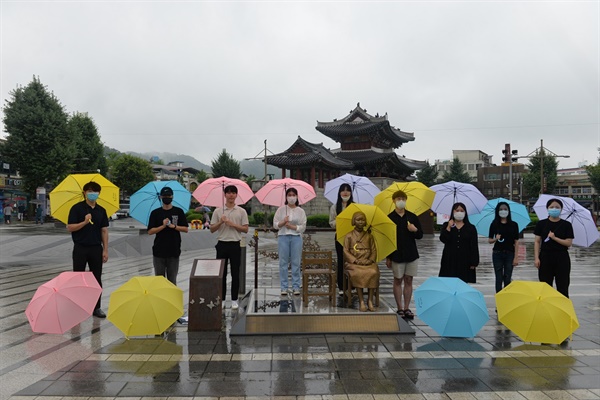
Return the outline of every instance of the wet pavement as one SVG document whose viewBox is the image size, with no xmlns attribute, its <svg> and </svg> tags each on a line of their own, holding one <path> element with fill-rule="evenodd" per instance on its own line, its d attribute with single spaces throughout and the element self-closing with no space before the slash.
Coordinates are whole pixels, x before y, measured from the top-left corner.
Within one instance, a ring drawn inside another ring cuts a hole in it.
<svg viewBox="0 0 600 400">
<path fill-rule="evenodd" d="M 581 325 L 570 340 L 558 346 L 524 342 L 498 322 L 494 309 L 494 276 L 491 264 L 491 246 L 482 238 L 480 242 L 481 262 L 475 287 L 484 294 L 490 319 L 473 339 L 442 338 L 417 317 L 410 323 L 416 334 L 356 335 L 327 334 L 230 337 L 229 330 L 235 314 L 229 307 L 224 310 L 223 329 L 217 332 L 190 332 L 185 325 L 175 323 L 163 336 L 128 339 L 108 320 L 90 318 L 62 335 L 34 334 L 23 312 L 37 287 L 63 271 L 70 270 L 71 239 L 65 230 L 47 224 L 43 226 L 17 225 L 0 227 L 0 267 L 3 279 L 0 283 L 0 399 L 95 398 L 275 398 L 356 399 L 454 399 L 532 399 L 600 399 L 600 241 L 589 248 L 571 248 L 572 271 L 570 293 Z M 104 269 L 103 310 L 107 309 L 110 293 L 132 276 L 152 274 L 151 238 L 139 233 L 140 226 L 129 219 L 112 223 L 110 234 L 110 258 Z M 178 282 L 187 301 L 192 261 L 196 258 L 214 258 L 214 238 L 206 231 L 191 231 L 185 237 Z M 272 257 L 277 248 L 274 234 L 259 232 L 258 287 L 279 288 L 277 261 Z M 442 246 L 437 236 L 426 236 L 419 243 L 420 258 L 419 275 L 414 280 L 416 288 L 428 277 L 437 275 Z M 521 264 L 515 269 L 513 279 L 537 281 L 537 272 L 533 264 L 533 236 L 525 233 Z M 393 305 L 391 273 L 384 267 L 381 272 L 381 298 Z M 333 232 L 319 232 L 311 235 L 311 240 L 324 250 L 333 249 Z M 254 248 L 247 247 L 246 290 L 254 286 Z"/>
</svg>

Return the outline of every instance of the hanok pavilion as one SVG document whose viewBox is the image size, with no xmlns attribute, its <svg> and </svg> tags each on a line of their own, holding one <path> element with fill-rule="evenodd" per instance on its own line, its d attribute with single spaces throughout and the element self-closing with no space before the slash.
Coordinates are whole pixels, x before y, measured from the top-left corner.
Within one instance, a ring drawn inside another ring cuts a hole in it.
<svg viewBox="0 0 600 400">
<path fill-rule="evenodd" d="M 300 137 L 284 152 L 266 157 L 268 164 L 282 168 L 282 177 L 286 177 L 286 170 L 290 170 L 290 177 L 308 182 L 315 188 L 323 188 L 326 181 L 346 173 L 375 178 L 387 177 L 397 181 L 405 181 L 416 170 L 426 167 L 426 162 L 413 160 L 397 155 L 395 150 L 407 142 L 414 141 L 414 133 L 403 131 L 392 126 L 388 119 L 387 113 L 382 116 L 369 114 L 359 104 L 345 117 L 339 120 L 335 119 L 331 122 L 317 122 L 316 130 L 341 144 L 339 149 L 330 150 L 324 147 L 322 143 L 317 144 L 308 142 Z"/>
</svg>

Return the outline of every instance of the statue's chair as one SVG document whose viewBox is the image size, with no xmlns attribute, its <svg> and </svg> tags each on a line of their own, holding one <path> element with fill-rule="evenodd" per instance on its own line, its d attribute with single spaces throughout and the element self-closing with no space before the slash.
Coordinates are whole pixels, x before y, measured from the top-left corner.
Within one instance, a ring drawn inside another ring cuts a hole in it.
<svg viewBox="0 0 600 400">
<path fill-rule="evenodd" d="M 333 262 L 332 251 L 302 251 L 302 294 L 303 302 L 307 304 L 309 296 L 328 296 L 330 303 L 334 304 L 335 300 L 336 272 L 336 267 Z"/>
</svg>

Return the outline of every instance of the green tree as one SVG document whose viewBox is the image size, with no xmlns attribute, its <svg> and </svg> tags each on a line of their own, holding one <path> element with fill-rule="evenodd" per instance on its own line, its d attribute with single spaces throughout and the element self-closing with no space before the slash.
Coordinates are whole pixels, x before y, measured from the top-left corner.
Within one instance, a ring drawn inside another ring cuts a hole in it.
<svg viewBox="0 0 600 400">
<path fill-rule="evenodd" d="M 203 170 L 201 170 L 196 174 L 195 178 L 199 184 L 210 178 L 207 172 Z"/>
<path fill-rule="evenodd" d="M 597 193 L 600 193 L 600 157 L 595 165 L 592 165 L 586 166 L 586 170 L 592 185 Z"/>
<path fill-rule="evenodd" d="M 442 179 L 443 182 L 453 181 L 465 183 L 471 183 L 472 180 L 470 175 L 466 171 L 463 164 L 459 160 L 458 158 L 454 158 L 452 163 L 450 165 L 450 169 L 444 172 Z"/>
<path fill-rule="evenodd" d="M 435 165 L 431 165 L 428 163 L 426 167 L 416 172 L 417 180 L 425 185 L 429 187 L 435 184 L 437 180 L 437 176 L 438 174 L 437 169 Z"/>
<path fill-rule="evenodd" d="M 150 163 L 144 159 L 126 154 L 122 154 L 119 156 L 115 157 L 111 164 L 111 174 L 112 182 L 118 186 L 124 195 L 131 195 L 145 185 L 155 179 L 155 177 Z"/>
<path fill-rule="evenodd" d="M 104 146 L 100 139 L 97 128 L 92 118 L 85 113 L 76 112 L 68 120 L 67 128 L 76 145 L 76 151 L 74 161 L 73 170 L 80 172 L 96 172 L 98 169 L 102 174 L 106 174 L 107 170 L 107 163 L 104 154 Z"/>
<path fill-rule="evenodd" d="M 75 144 L 67 128 L 68 115 L 56 96 L 52 93 L 34 76 L 32 81 L 26 86 L 17 88 L 9 93 L 10 97 L 5 103 L 3 110 L 4 114 L 3 118 L 4 128 L 7 134 L 6 141 L 0 149 L 3 156 L 4 161 L 9 162 L 12 168 L 18 169 L 23 179 L 24 189 L 33 195 L 36 188 L 50 182 L 55 184 L 72 170 L 74 156 L 76 152 Z"/>
<path fill-rule="evenodd" d="M 223 176 L 225 177 L 239 179 L 241 174 L 241 170 L 240 163 L 233 158 L 233 156 L 228 153 L 223 149 L 216 159 L 212 160 L 211 168 L 213 177 L 217 178 Z"/>
<path fill-rule="evenodd" d="M 525 192 L 533 196 L 540 193 L 553 193 L 558 181 L 557 172 L 558 163 L 555 157 L 548 154 L 542 149 L 529 158 L 530 162 L 527 166 L 529 171 L 523 175 L 523 185 Z M 543 173 L 546 187 L 541 192 L 541 179 L 542 159 L 543 161 Z"/>
<path fill-rule="evenodd" d="M 245 181 L 248 185 L 248 186 L 252 187 L 252 182 L 257 179 L 253 174 L 250 174 L 245 180 Z"/>
</svg>

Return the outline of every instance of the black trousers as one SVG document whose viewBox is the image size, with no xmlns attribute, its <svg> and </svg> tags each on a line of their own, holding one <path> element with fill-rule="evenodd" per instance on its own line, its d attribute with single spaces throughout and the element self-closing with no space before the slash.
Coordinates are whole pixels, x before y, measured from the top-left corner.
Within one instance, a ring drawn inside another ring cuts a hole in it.
<svg viewBox="0 0 600 400">
<path fill-rule="evenodd" d="M 86 263 L 89 267 L 90 272 L 92 272 L 98 283 L 102 288 L 102 283 L 101 279 L 103 262 L 102 257 L 103 248 L 102 245 L 90 246 L 84 246 L 76 243 L 74 246 L 72 255 L 73 263 L 73 271 L 78 272 L 86 272 Z M 101 305 L 101 296 L 100 296 L 96 305 L 96 309 L 99 309 Z"/>
<path fill-rule="evenodd" d="M 555 279 L 556 281 L 556 290 L 568 298 L 569 297 L 568 288 L 569 290 L 571 263 L 569 253 L 566 251 L 562 251 L 558 252 L 540 252 L 540 266 L 538 273 L 539 281 L 548 283 L 552 287 Z"/>
<path fill-rule="evenodd" d="M 240 283 L 239 277 L 241 260 L 241 249 L 239 241 L 231 242 L 219 241 L 215 247 L 216 249 L 216 259 L 225 259 L 224 275 L 223 273 L 222 291 L 223 301 L 225 300 L 227 291 L 226 281 L 227 275 L 227 266 L 229 261 L 231 268 L 232 285 L 231 286 L 231 300 L 238 300 L 239 285 Z"/>
<path fill-rule="evenodd" d="M 335 247 L 337 258 L 337 278 L 338 290 L 343 290 L 343 280 L 344 264 L 344 260 L 343 245 L 338 242 L 336 237 L 335 242 Z"/>
</svg>

